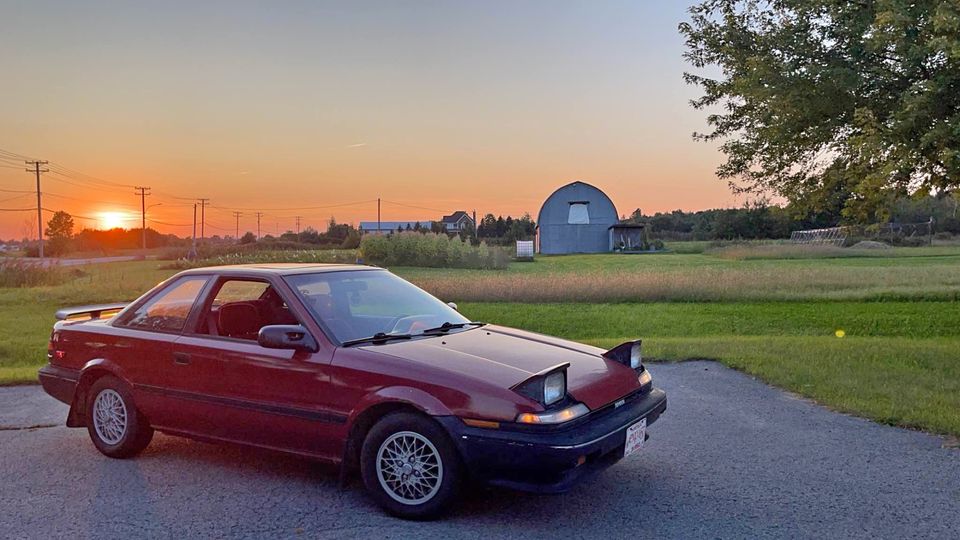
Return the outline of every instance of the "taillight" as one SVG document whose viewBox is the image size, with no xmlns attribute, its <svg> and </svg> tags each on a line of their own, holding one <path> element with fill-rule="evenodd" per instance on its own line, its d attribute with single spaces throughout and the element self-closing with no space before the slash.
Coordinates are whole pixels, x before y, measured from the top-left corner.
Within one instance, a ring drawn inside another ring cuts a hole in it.
<svg viewBox="0 0 960 540">
<path fill-rule="evenodd" d="M 50 339 L 48 343 L 47 355 L 48 361 L 52 361 L 54 358 L 59 360 L 64 358 L 64 351 L 57 349 L 57 346 L 60 339 L 60 334 L 56 330 L 52 331 Z"/>
</svg>

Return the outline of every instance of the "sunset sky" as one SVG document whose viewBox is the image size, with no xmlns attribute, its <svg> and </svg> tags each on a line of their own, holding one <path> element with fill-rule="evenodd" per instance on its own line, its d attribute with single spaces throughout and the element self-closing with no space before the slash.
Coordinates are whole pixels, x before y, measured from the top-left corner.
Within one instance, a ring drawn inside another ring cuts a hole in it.
<svg viewBox="0 0 960 540">
<path fill-rule="evenodd" d="M 434 219 L 455 210 L 534 215 L 553 189 L 579 178 L 608 192 L 621 214 L 729 206 L 741 203 L 712 172 L 722 157 L 713 146 L 692 141 L 691 132 L 705 129 L 703 114 L 687 105 L 698 90 L 683 84 L 683 42 L 676 29 L 691 1 L 477 2 L 428 1 L 340 2 L 31 2 L 0 3 L 0 81 L 0 150 L 51 161 L 56 171 L 43 175 L 44 207 L 94 219 L 77 219 L 78 226 L 139 225 L 139 199 L 130 185 L 152 186 L 148 226 L 183 236 L 190 234 L 191 198 L 210 197 L 207 234 L 234 234 L 233 210 L 242 210 L 241 231 L 256 229 L 254 211 L 263 210 L 263 233 L 293 229 L 295 215 L 322 231 L 331 214 L 344 223 L 376 219 L 376 197 L 384 198 L 383 220 Z M 0 152 L 0 209 L 35 207 L 34 180 L 16 157 Z M 4 211 L 0 213 L 0 238 L 21 238 L 30 232 L 35 213 Z"/>
</svg>

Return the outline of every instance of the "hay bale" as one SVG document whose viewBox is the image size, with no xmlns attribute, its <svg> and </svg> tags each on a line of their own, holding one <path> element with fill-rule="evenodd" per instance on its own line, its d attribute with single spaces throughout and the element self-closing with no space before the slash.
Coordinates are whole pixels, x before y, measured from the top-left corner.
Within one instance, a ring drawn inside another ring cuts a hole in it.
<svg viewBox="0 0 960 540">
<path fill-rule="evenodd" d="M 864 240 L 866 241 L 861 241 L 851 246 L 851 249 L 891 249 L 890 245 L 883 242 L 876 241 L 872 241 Z"/>
</svg>

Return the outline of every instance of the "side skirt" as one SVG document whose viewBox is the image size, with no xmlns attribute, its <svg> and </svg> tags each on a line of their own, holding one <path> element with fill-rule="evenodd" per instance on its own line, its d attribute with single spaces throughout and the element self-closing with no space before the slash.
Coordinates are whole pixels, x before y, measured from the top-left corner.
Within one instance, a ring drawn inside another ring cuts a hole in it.
<svg viewBox="0 0 960 540">
<path fill-rule="evenodd" d="M 300 457 L 333 465 L 340 465 L 341 459 L 324 456 L 320 454 L 290 450 L 285 448 L 253 443 L 232 439 L 219 437 L 215 437 L 194 432 L 166 428 L 161 426 L 154 426 L 154 429 L 168 435 L 190 439 L 206 443 L 221 444 L 266 450 L 273 452 Z"/>
</svg>

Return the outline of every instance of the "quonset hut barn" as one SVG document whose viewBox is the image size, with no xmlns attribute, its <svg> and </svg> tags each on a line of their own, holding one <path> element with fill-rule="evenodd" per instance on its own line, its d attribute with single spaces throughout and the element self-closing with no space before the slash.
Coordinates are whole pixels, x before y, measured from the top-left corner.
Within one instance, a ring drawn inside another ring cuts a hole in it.
<svg viewBox="0 0 960 540">
<path fill-rule="evenodd" d="M 612 201 L 600 189 L 579 180 L 558 189 L 546 199 L 539 213 L 537 221 L 538 230 L 539 252 L 545 254 L 592 253 L 607 252 L 611 250 L 609 228 L 619 222 L 618 213 Z"/>
</svg>

